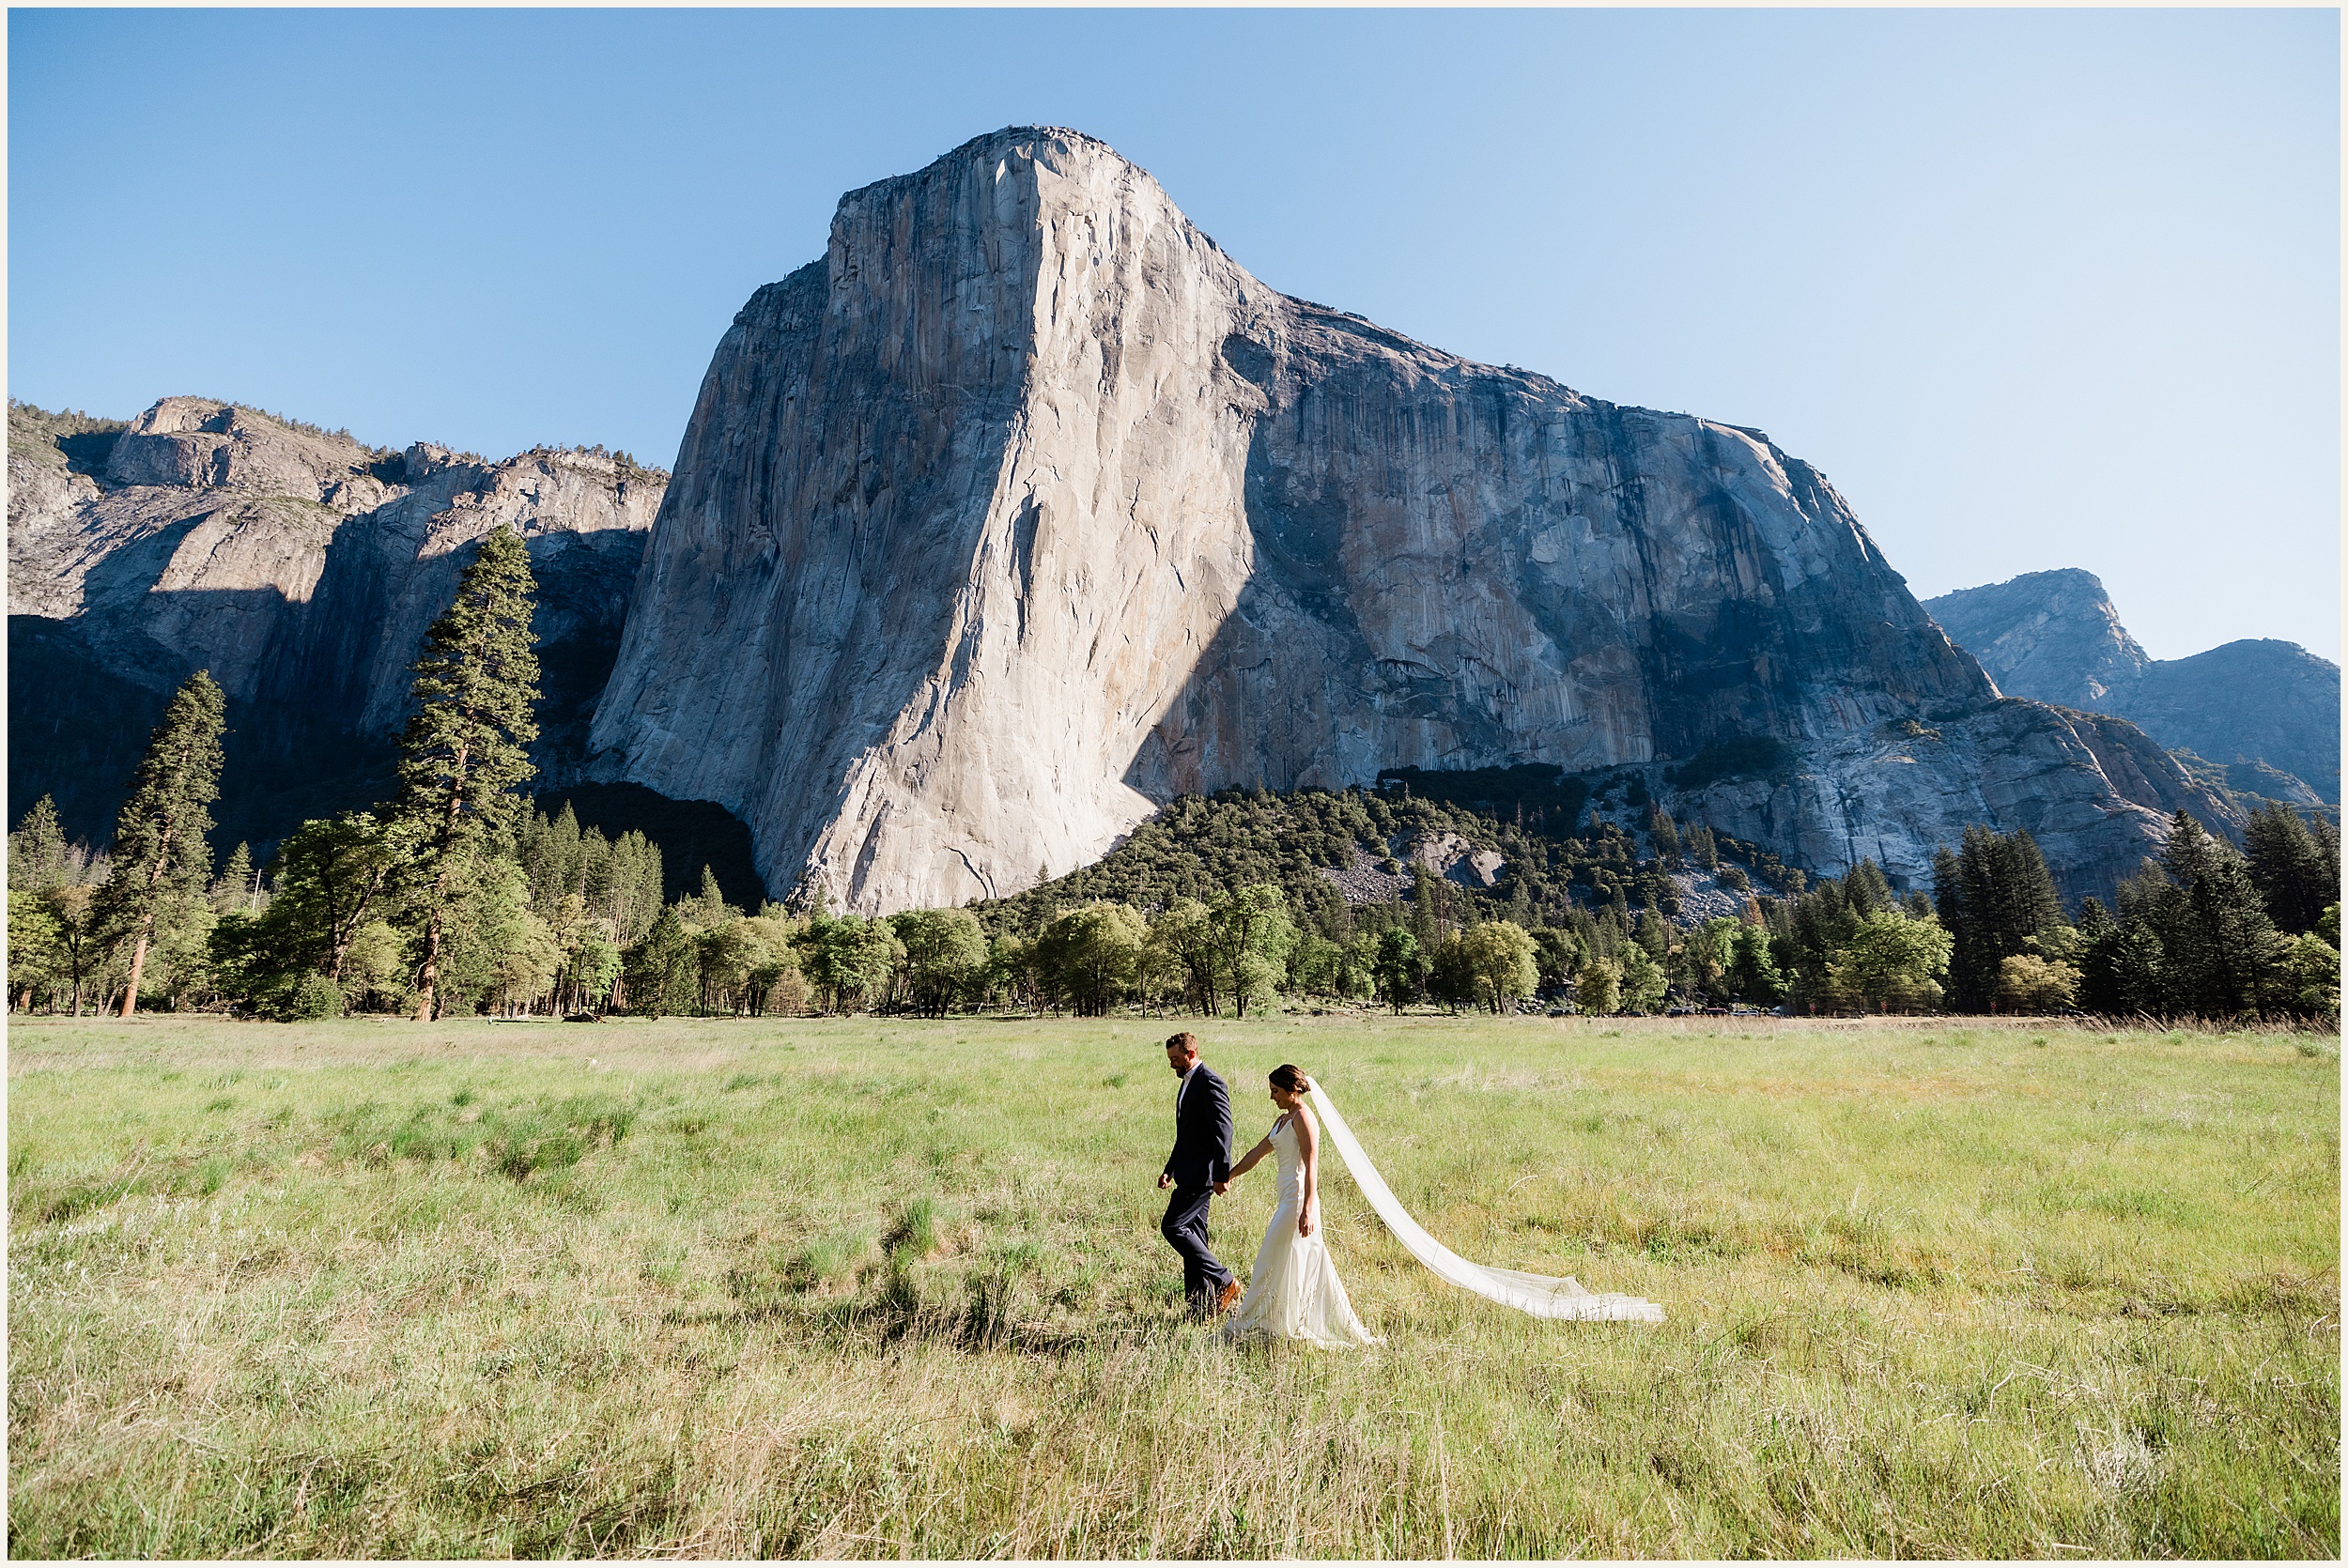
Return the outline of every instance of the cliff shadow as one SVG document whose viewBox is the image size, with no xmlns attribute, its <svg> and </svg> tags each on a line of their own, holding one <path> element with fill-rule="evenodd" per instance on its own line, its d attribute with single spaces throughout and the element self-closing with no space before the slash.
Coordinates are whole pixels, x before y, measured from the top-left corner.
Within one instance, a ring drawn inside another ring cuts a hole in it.
<svg viewBox="0 0 2348 1568">
<path fill-rule="evenodd" d="M 400 681 L 422 649 L 385 646 L 402 623 L 373 514 L 344 519 L 330 541 L 318 581 L 307 601 L 288 602 L 277 588 L 155 590 L 153 585 L 185 537 L 209 513 L 178 520 L 103 561 L 91 573 L 91 597 L 101 608 L 74 618 L 9 617 L 8 807 L 11 824 L 43 794 L 53 795 L 68 834 L 100 845 L 111 838 L 120 803 L 173 690 L 199 667 L 230 687 L 213 844 L 222 853 L 242 839 L 262 855 L 302 820 L 385 805 L 396 790 L 397 735 L 408 703 L 387 728 L 363 724 L 372 676 L 389 663 Z M 545 779 L 573 779 L 584 761 L 588 720 L 611 669 L 642 538 L 629 533 L 597 546 L 559 534 L 529 540 L 542 592 L 534 624 L 541 665 L 540 736 L 530 750 Z M 754 899 L 763 891 L 715 825 L 693 827 L 687 837 L 720 869 L 721 884 Z M 439 614 L 474 545 L 405 587 L 440 595 L 421 615 L 423 625 Z M 242 680 L 202 649 L 238 645 L 253 646 Z M 147 630 L 167 623 L 177 648 Z M 694 860 L 689 889 L 698 887 L 701 859 Z"/>
<path fill-rule="evenodd" d="M 749 826 L 716 802 L 677 800 L 641 785 L 619 782 L 573 784 L 541 788 L 533 807 L 553 819 L 568 805 L 582 828 L 595 827 L 612 840 L 629 829 L 640 832 L 661 849 L 664 898 L 670 900 L 699 892 L 704 865 L 712 871 L 727 902 L 754 915 L 768 896 L 756 867 Z"/>
<path fill-rule="evenodd" d="M 77 620 L 10 616 L 8 630 L 8 810 L 11 826 L 43 793 L 53 796 L 68 836 L 101 845 L 111 840 L 120 804 L 175 688 L 203 664 L 154 643 L 138 651 L 135 678 L 124 672 L 124 637 Z M 285 833 L 306 818 L 372 807 L 389 795 L 396 752 L 389 737 L 368 737 L 309 712 L 231 695 L 226 705 L 223 773 L 210 839 L 219 856 L 241 839 L 263 856 Z"/>
</svg>

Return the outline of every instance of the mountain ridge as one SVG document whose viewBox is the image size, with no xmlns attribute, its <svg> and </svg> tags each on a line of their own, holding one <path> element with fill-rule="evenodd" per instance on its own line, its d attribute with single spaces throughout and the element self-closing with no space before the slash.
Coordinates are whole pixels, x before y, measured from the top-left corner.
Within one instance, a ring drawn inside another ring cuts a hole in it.
<svg viewBox="0 0 2348 1568">
<path fill-rule="evenodd" d="M 2260 765 L 2289 775 L 2320 801 L 2340 805 L 2340 668 L 2296 644 L 2274 638 L 2242 638 L 2175 660 L 2154 660 L 2128 633 L 2099 577 L 2072 567 L 2031 574 L 1925 600 L 1924 607 L 1959 644 L 1973 652 L 2002 690 L 2024 697 L 2127 718 L 2168 747 L 2228 773 L 2231 789 L 2294 802 L 2290 785 L 2255 778 Z"/>
</svg>

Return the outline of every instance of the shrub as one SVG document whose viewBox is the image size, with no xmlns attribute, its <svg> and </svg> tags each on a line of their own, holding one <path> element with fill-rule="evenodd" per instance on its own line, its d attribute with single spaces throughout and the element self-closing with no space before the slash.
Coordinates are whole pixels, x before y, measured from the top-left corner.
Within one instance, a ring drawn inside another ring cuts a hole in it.
<svg viewBox="0 0 2348 1568">
<path fill-rule="evenodd" d="M 2008 1012 L 2031 1013 L 2058 1011 L 2075 1005 L 2080 979 L 2079 971 L 2068 963 L 2051 962 L 2033 955 L 2014 955 L 2001 960 L 1995 995 L 1999 1008 Z"/>
<path fill-rule="evenodd" d="M 287 995 L 281 1015 L 286 1022 L 308 1022 L 342 1016 L 344 1010 L 342 992 L 330 977 L 321 974 L 312 973 L 304 976 Z"/>
</svg>

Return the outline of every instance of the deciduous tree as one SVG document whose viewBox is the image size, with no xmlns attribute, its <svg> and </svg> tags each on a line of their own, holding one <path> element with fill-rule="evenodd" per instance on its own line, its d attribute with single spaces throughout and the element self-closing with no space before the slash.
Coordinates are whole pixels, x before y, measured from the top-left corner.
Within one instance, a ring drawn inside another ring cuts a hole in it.
<svg viewBox="0 0 2348 1568">
<path fill-rule="evenodd" d="M 1379 993 L 1397 1015 L 1420 993 L 1431 965 L 1412 930 L 1397 926 L 1380 934 L 1375 968 L 1376 982 Z"/>
<path fill-rule="evenodd" d="M 976 916 L 962 909 L 907 911 L 890 919 L 904 954 L 904 966 L 911 1006 L 922 1016 L 942 1017 L 964 998 L 982 976 L 988 955 L 985 939 Z M 1132 923 L 1138 928 L 1140 920 L 1136 915 Z"/>
<path fill-rule="evenodd" d="M 1533 939 L 1522 928 L 1507 920 L 1482 922 L 1468 928 L 1463 936 L 1469 959 L 1479 987 L 1483 1003 L 1495 1014 L 1501 1013 L 1517 998 L 1532 994 L 1538 982 Z"/>
<path fill-rule="evenodd" d="M 1584 961 L 1579 970 L 1575 991 L 1577 1012 L 1591 1016 L 1610 1016 L 1618 1011 L 1621 1005 L 1621 968 L 1614 960 L 1594 956 Z"/>
</svg>

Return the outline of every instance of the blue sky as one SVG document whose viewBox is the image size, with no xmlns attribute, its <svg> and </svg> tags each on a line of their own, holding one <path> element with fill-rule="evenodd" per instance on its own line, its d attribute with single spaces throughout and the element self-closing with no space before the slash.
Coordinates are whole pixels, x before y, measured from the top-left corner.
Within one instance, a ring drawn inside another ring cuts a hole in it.
<svg viewBox="0 0 2348 1568">
<path fill-rule="evenodd" d="M 425 437 L 501 455 L 540 441 L 608 444 L 670 462 L 715 341 L 753 288 L 820 254 L 837 195 L 1007 123 L 1066 123 L 1116 145 L 1260 279 L 1473 357 L 1538 369 L 1593 395 L 1757 425 L 1831 478 L 1921 596 L 2058 565 L 2096 571 L 2150 652 L 2171 658 L 2240 637 L 2278 636 L 2340 657 L 2340 20 L 2328 11 L 1284 12 L 12 11 L 9 16 L 9 392 L 34 402 L 125 415 L 174 392 L 222 395 L 396 445 Z"/>
</svg>

